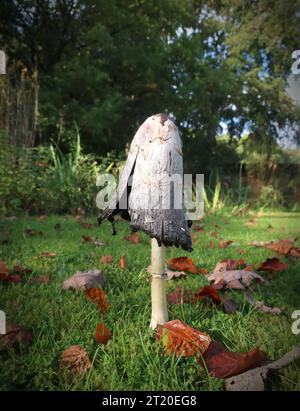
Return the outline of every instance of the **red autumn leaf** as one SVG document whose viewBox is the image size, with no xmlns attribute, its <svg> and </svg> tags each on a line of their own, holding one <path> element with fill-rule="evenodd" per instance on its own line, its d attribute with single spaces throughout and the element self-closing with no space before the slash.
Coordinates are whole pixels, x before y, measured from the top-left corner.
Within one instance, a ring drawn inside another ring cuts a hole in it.
<svg viewBox="0 0 300 411">
<path fill-rule="evenodd" d="M 126 258 L 125 256 L 121 256 L 119 261 L 119 265 L 121 269 L 125 269 L 127 264 L 126 262 Z"/>
<path fill-rule="evenodd" d="M 182 257 L 172 258 L 168 260 L 167 259 L 167 264 L 170 269 L 173 270 L 181 271 L 185 271 L 189 272 L 193 274 L 197 274 L 197 269 L 192 259 L 188 257 Z"/>
<path fill-rule="evenodd" d="M 13 324 L 8 321 L 6 321 L 6 333 L 2 335 L 0 333 L 0 347 L 7 348 L 17 345 L 17 344 L 28 345 L 31 343 L 33 337 L 32 332 L 28 330 L 22 326 Z"/>
<path fill-rule="evenodd" d="M 204 226 L 193 225 L 192 228 L 194 230 L 200 232 L 204 232 L 205 230 L 204 231 Z"/>
<path fill-rule="evenodd" d="M 16 284 L 21 282 L 21 276 L 17 274 L 13 274 L 9 276 L 8 279 L 10 281 Z"/>
<path fill-rule="evenodd" d="M 232 244 L 234 242 L 230 240 L 222 240 L 222 238 L 219 242 L 219 248 L 226 248 Z"/>
<path fill-rule="evenodd" d="M 275 258 L 267 258 L 264 262 L 260 264 L 260 265 L 257 269 L 257 271 L 267 271 L 271 277 L 272 276 L 277 272 L 280 272 L 285 270 L 288 269 L 288 265 L 284 263 L 282 263 L 279 259 Z"/>
<path fill-rule="evenodd" d="M 92 302 L 96 304 L 102 313 L 105 314 L 108 309 L 109 309 L 110 305 L 107 301 L 107 297 L 104 291 L 100 288 L 90 288 L 84 291 L 87 298 L 89 298 Z"/>
<path fill-rule="evenodd" d="M 13 266 L 13 273 L 16 274 L 30 274 L 32 273 L 32 269 L 24 267 L 21 265 L 17 264 Z"/>
<path fill-rule="evenodd" d="M 111 339 L 112 335 L 111 331 L 102 323 L 99 323 L 96 328 L 95 337 L 97 343 L 102 344 L 107 344 L 107 342 Z"/>
<path fill-rule="evenodd" d="M 105 255 L 100 258 L 100 263 L 107 264 L 111 264 L 113 262 L 114 258 L 112 255 Z"/>
<path fill-rule="evenodd" d="M 133 234 L 132 232 L 129 236 L 125 236 L 124 239 L 127 241 L 131 242 L 133 244 L 139 244 L 141 242 L 140 239 L 139 235 L 135 232 Z"/>
<path fill-rule="evenodd" d="M 204 367 L 203 360 L 208 371 L 217 378 L 227 378 L 244 372 L 250 369 L 255 368 L 263 364 L 266 360 L 266 354 L 257 348 L 253 349 L 247 353 L 238 353 L 230 351 L 219 342 L 215 341 L 212 341 L 208 348 L 198 360 L 199 364 Z"/>
<path fill-rule="evenodd" d="M 187 290 L 184 290 L 179 287 L 177 287 L 175 291 L 168 293 L 167 298 L 169 303 L 172 304 L 176 304 L 178 305 L 184 303 L 188 303 L 190 300 L 191 292 Z"/>
<path fill-rule="evenodd" d="M 189 356 L 193 356 L 199 354 L 203 354 L 208 347 L 211 342 L 210 336 L 197 330 L 186 324 L 177 319 L 158 326 L 157 335 L 157 340 L 162 341 L 166 354 L 170 354 Z"/>
<path fill-rule="evenodd" d="M 204 268 L 199 268 L 197 272 L 197 273 L 204 274 L 208 274 L 208 270 Z"/>
<path fill-rule="evenodd" d="M 84 242 L 93 242 L 94 241 L 92 237 L 86 235 L 82 235 L 82 238 Z"/>
<path fill-rule="evenodd" d="M 216 290 L 212 286 L 208 285 L 209 286 L 204 286 L 201 290 L 193 294 L 193 296 L 191 300 L 191 302 L 196 302 L 197 300 L 201 300 L 205 298 L 206 297 L 210 297 L 214 303 L 218 304 L 221 302 L 221 298 Z"/>
</svg>

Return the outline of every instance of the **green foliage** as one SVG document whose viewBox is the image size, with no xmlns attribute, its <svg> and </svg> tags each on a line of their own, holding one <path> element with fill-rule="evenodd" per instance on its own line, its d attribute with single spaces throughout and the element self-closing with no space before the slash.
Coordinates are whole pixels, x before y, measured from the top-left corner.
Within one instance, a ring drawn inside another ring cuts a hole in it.
<svg viewBox="0 0 300 411">
<path fill-rule="evenodd" d="M 96 211 L 95 201 L 97 193 L 96 180 L 98 174 L 102 172 L 116 172 L 122 162 L 112 153 L 98 162 L 93 155 L 82 154 L 79 131 L 75 130 L 69 153 L 63 153 L 55 143 L 48 146 L 39 146 L 33 149 L 22 147 L 14 147 L 7 143 L 3 135 L 2 138 L 0 157 L 0 214 L 25 213 L 60 213 L 69 212 L 71 208 L 81 208 L 88 212 Z"/>
</svg>

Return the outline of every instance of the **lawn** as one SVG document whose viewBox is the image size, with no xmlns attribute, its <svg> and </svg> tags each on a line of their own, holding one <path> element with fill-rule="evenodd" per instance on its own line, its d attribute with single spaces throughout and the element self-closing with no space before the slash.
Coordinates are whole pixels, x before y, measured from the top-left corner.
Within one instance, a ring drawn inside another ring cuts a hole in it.
<svg viewBox="0 0 300 411">
<path fill-rule="evenodd" d="M 8 320 L 32 330 L 33 340 L 30 346 L 1 351 L 0 390 L 175 390 L 223 390 L 223 381 L 210 376 L 197 363 L 194 358 L 167 356 L 149 328 L 151 312 L 149 275 L 145 269 L 150 263 L 150 244 L 146 235 L 140 234 L 141 244 L 133 244 L 123 239 L 131 230 L 126 222 L 117 222 L 117 236 L 112 236 L 110 223 L 104 223 L 101 227 L 84 228 L 71 216 L 49 216 L 44 222 L 35 217 L 27 217 L 0 221 L 0 241 L 6 235 L 11 242 L 0 246 L 0 260 L 5 261 L 10 268 L 17 263 L 33 269 L 33 274 L 24 274 L 22 282 L 17 284 L 0 283 L 0 309 L 5 311 Z M 246 301 L 243 293 L 236 291 L 229 292 L 242 305 L 239 312 L 227 314 L 207 300 L 195 304 L 169 305 L 169 319 L 178 319 L 224 343 L 230 350 L 245 352 L 256 346 L 266 352 L 270 359 L 277 359 L 299 343 L 300 335 L 293 335 L 291 313 L 300 308 L 300 262 L 298 258 L 280 256 L 280 260 L 286 262 L 290 268 L 276 275 L 268 285 L 254 285 L 253 292 L 256 300 L 263 300 L 267 305 L 282 308 L 283 314 L 276 316 L 258 311 Z M 249 265 L 256 267 L 268 257 L 275 256 L 272 251 L 247 245 L 250 241 L 292 238 L 299 236 L 299 214 L 279 212 L 259 215 L 255 224 L 251 226 L 244 225 L 250 216 L 213 215 L 204 217 L 205 232 L 192 231 L 195 235 L 194 250 L 190 255 L 197 266 L 212 271 L 218 262 L 226 258 L 235 259 L 243 258 Z M 63 291 L 62 282 L 78 270 L 85 271 L 97 267 L 105 272 L 107 279 L 104 289 L 111 307 L 104 316 L 80 291 Z M 83 377 L 72 378 L 60 368 L 60 356 L 63 350 L 72 344 L 79 344 L 87 350 L 94 367 Z M 271 378 L 268 389 L 300 390 L 300 363 L 282 369 L 278 375 Z M 180 286 L 197 291 L 208 282 L 203 275 L 190 274 L 184 279 L 168 281 L 168 292 Z M 112 339 L 106 346 L 98 345 L 94 338 L 96 325 L 102 321 L 113 333 Z M 82 240 L 82 235 L 96 237 L 107 242 L 103 248 Z M 217 243 L 219 238 L 235 241 L 227 248 L 210 247 L 211 239 Z M 50 275 L 50 282 L 45 284 L 29 283 L 34 276 Z M 114 262 L 109 265 L 100 264 L 99 260 L 102 255 L 114 255 Z M 179 249 L 173 248 L 168 251 L 168 257 L 189 255 Z M 43 252 L 58 253 L 54 258 L 33 258 Z M 119 258 L 126 255 L 127 266 L 124 270 L 119 267 Z M 42 231 L 44 235 L 31 236 L 26 233 L 26 229 Z M 95 224 L 96 218 L 86 218 L 88 222 Z M 212 237 L 210 232 L 217 232 L 218 237 Z"/>
</svg>

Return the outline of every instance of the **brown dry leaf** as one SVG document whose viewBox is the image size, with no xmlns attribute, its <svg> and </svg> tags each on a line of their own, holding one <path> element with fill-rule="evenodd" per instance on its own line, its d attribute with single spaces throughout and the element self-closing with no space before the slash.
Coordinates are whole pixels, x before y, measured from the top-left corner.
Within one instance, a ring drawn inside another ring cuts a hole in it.
<svg viewBox="0 0 300 411">
<path fill-rule="evenodd" d="M 257 348 L 253 349 L 247 353 L 239 353 L 230 351 L 217 341 L 212 341 L 207 350 L 203 354 L 202 358 L 198 359 L 199 364 L 204 367 L 204 362 L 209 373 L 210 373 L 217 378 L 227 378 L 241 373 L 261 365 L 266 361 L 266 354 Z"/>
<path fill-rule="evenodd" d="M 40 236 L 44 236 L 44 233 L 41 231 L 36 231 L 30 228 L 29 228 L 25 230 L 25 232 L 28 236 L 32 236 L 33 237 L 38 235 Z"/>
<path fill-rule="evenodd" d="M 249 227 L 253 226 L 257 224 L 257 220 L 253 218 L 250 218 L 244 225 L 244 226 Z"/>
<path fill-rule="evenodd" d="M 31 274 L 33 270 L 29 268 L 24 267 L 21 265 L 17 264 L 13 266 L 13 273 L 16 274 Z"/>
<path fill-rule="evenodd" d="M 272 277 L 274 276 L 276 272 L 280 272 L 285 270 L 288 269 L 288 265 L 284 263 L 283 263 L 277 258 L 268 258 L 262 263 L 261 263 L 257 269 L 257 271 L 264 271 L 268 272 L 269 276 Z"/>
<path fill-rule="evenodd" d="M 213 287 L 217 289 L 226 288 L 244 289 L 244 288 L 249 286 L 253 280 L 261 282 L 266 282 L 266 280 L 262 277 L 256 273 L 244 270 L 230 270 L 226 271 L 213 272 L 207 276 L 209 281 L 213 281 Z"/>
<path fill-rule="evenodd" d="M 88 288 L 85 292 L 86 297 L 96 304 L 102 313 L 105 314 L 108 309 L 110 308 L 110 304 L 107 301 L 107 297 L 104 291 L 100 288 Z"/>
<path fill-rule="evenodd" d="M 101 287 L 104 285 L 105 281 L 105 274 L 99 270 L 98 269 L 94 269 L 87 272 L 85 272 L 77 271 L 74 275 L 67 279 L 63 282 L 63 289 L 66 290 L 71 289 L 69 288 L 76 289 L 86 289 L 95 287 L 99 286 Z"/>
<path fill-rule="evenodd" d="M 227 391 L 264 391 L 264 385 L 267 378 L 269 372 L 275 371 L 283 368 L 296 360 L 300 357 L 300 347 L 293 347 L 293 349 L 278 360 L 272 362 L 267 364 L 247 371 L 243 373 L 230 378 L 225 379 L 225 387 Z"/>
<path fill-rule="evenodd" d="M 48 258 L 53 258 L 57 256 L 57 254 L 52 252 L 43 252 L 37 256 L 33 257 L 33 259 Z"/>
<path fill-rule="evenodd" d="M 202 274 L 206 274 L 204 275 L 208 274 L 208 270 L 205 268 L 199 268 L 197 272 L 197 273 Z"/>
<path fill-rule="evenodd" d="M 213 237 L 217 237 L 219 234 L 215 231 L 213 231 L 209 234 Z"/>
<path fill-rule="evenodd" d="M 198 232 L 205 232 L 204 227 L 204 225 L 194 225 L 193 224 L 192 229 Z"/>
<path fill-rule="evenodd" d="M 191 302 L 196 302 L 197 300 L 201 300 L 205 298 L 206 297 L 210 297 L 213 302 L 217 304 L 218 304 L 221 302 L 221 298 L 217 291 L 212 286 L 208 285 L 209 286 L 204 286 L 202 289 L 195 293 L 193 295 Z"/>
<path fill-rule="evenodd" d="M 167 280 L 177 279 L 186 278 L 187 276 L 187 274 L 183 271 L 174 271 L 166 269 L 165 272 L 165 273 L 167 276 Z M 147 268 L 147 272 L 151 274 L 152 274 L 152 268 L 150 264 Z"/>
<path fill-rule="evenodd" d="M 42 215 L 38 217 L 38 221 L 41 222 L 43 222 L 47 220 L 47 216 L 46 215 Z"/>
<path fill-rule="evenodd" d="M 94 240 L 91 236 L 85 235 L 83 235 L 81 236 L 83 241 L 86 242 L 94 242 Z"/>
<path fill-rule="evenodd" d="M 125 269 L 127 265 L 126 258 L 125 256 L 121 256 L 119 261 L 119 265 L 121 269 Z"/>
<path fill-rule="evenodd" d="M 5 262 L 4 261 L 0 261 L 0 278 L 3 279 L 7 279 L 9 274 L 8 268 Z"/>
<path fill-rule="evenodd" d="M 213 249 L 215 248 L 215 244 L 213 240 L 211 240 L 209 246 L 212 250 Z"/>
<path fill-rule="evenodd" d="M 254 241 L 249 244 L 250 246 L 263 247 L 271 250 L 283 255 L 287 256 L 291 256 L 300 257 L 300 248 L 296 247 L 295 243 L 295 239 L 291 239 L 287 238 L 289 239 L 284 239 L 282 240 L 265 242 L 263 241 Z"/>
<path fill-rule="evenodd" d="M 15 346 L 16 344 L 20 344 L 29 345 L 31 342 L 33 337 L 31 332 L 23 327 L 24 326 L 16 325 L 7 321 L 6 322 L 6 334 L 2 335 L 0 335 L 0 347 L 3 348 L 9 348 Z"/>
<path fill-rule="evenodd" d="M 203 354 L 208 347 L 211 342 L 210 336 L 195 329 L 177 319 L 158 326 L 157 335 L 157 340 L 162 341 L 166 354 L 172 355 L 173 353 L 178 356 L 182 355 L 187 357 L 197 355 Z"/>
<path fill-rule="evenodd" d="M 112 335 L 111 331 L 102 323 L 99 323 L 96 328 L 95 337 L 97 343 L 106 345 L 110 339 L 111 339 Z"/>
<path fill-rule="evenodd" d="M 216 272 L 220 272 L 232 270 L 236 270 L 242 268 L 244 265 L 245 267 L 245 261 L 242 259 L 236 260 L 226 259 L 224 260 L 223 260 L 217 264 L 213 272 L 216 273 Z"/>
<path fill-rule="evenodd" d="M 222 238 L 219 242 L 219 248 L 224 248 L 222 249 L 229 247 L 233 242 L 234 241 L 228 240 L 222 240 Z"/>
<path fill-rule="evenodd" d="M 223 309 L 225 313 L 230 314 L 237 312 L 239 310 L 239 306 L 238 305 L 234 299 L 227 296 L 225 296 L 222 300 Z"/>
<path fill-rule="evenodd" d="M 141 241 L 139 236 L 135 231 L 133 234 L 132 232 L 129 236 L 125 236 L 124 239 L 127 241 L 131 242 L 133 244 L 139 244 Z"/>
<path fill-rule="evenodd" d="M 100 258 L 100 263 L 105 264 L 112 264 L 114 260 L 114 257 L 111 255 L 105 255 Z"/>
<path fill-rule="evenodd" d="M 79 345 L 72 345 L 64 350 L 61 355 L 61 367 L 69 371 L 73 374 L 79 374 L 81 375 L 87 372 L 92 366 L 91 362 L 87 353 L 84 348 Z"/>
<path fill-rule="evenodd" d="M 217 292 L 213 287 L 209 286 L 205 286 L 197 292 L 195 292 L 177 287 L 175 291 L 168 293 L 167 298 L 169 303 L 178 305 L 186 303 L 195 303 L 200 300 L 204 299 L 205 297 L 209 297 L 212 301 L 218 304 L 221 300 L 221 298 Z"/>
<path fill-rule="evenodd" d="M 168 260 L 166 262 L 168 266 L 171 270 L 178 271 L 184 271 L 189 272 L 193 274 L 197 274 L 197 269 L 193 261 L 190 257 L 186 257 L 184 256 L 182 257 L 172 258 Z"/>
<path fill-rule="evenodd" d="M 258 310 L 264 313 L 269 313 L 273 315 L 280 315 L 282 311 L 282 310 L 276 307 L 273 307 L 273 308 L 266 305 L 265 304 L 263 301 L 255 301 L 251 293 L 249 292 L 245 292 L 245 296 L 246 300 Z"/>
</svg>

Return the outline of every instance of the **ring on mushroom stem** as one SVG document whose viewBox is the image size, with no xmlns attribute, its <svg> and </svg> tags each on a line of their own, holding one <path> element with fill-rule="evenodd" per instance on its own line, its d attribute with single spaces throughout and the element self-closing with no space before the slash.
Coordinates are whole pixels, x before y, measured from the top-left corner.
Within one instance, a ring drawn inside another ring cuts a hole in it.
<svg viewBox="0 0 300 411">
<path fill-rule="evenodd" d="M 101 211 L 98 221 L 107 219 L 113 224 L 113 234 L 115 234 L 114 221 L 114 215 L 119 214 L 125 219 L 130 221 L 131 226 L 134 231 L 142 230 L 152 238 L 152 278 L 151 285 L 152 307 L 152 315 L 150 327 L 155 329 L 158 324 L 164 324 L 168 319 L 165 284 L 167 277 L 165 273 L 165 247 L 172 246 L 181 247 L 185 250 L 192 251 L 192 243 L 190 233 L 191 221 L 187 221 L 183 201 L 183 170 L 182 147 L 178 129 L 166 114 L 161 113 L 147 118 L 137 131 L 131 143 L 126 163 L 121 173 L 117 192 L 112 197 L 107 210 Z"/>
</svg>

